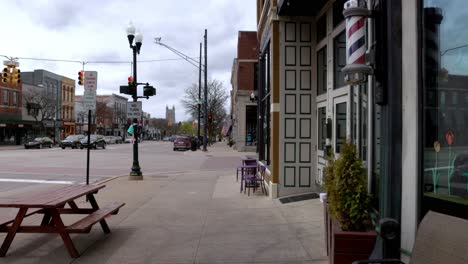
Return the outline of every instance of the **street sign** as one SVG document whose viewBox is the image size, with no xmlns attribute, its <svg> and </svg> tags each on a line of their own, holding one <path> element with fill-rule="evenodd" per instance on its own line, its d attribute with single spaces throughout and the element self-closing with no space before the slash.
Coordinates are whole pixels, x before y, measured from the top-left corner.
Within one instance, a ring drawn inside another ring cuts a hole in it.
<svg viewBox="0 0 468 264">
<path fill-rule="evenodd" d="M 136 101 L 138 102 L 127 102 L 127 117 L 130 119 L 137 118 L 138 120 L 141 119 L 142 115 L 142 102 L 140 101 Z"/>
<path fill-rule="evenodd" d="M 91 110 L 93 112 L 97 111 L 96 110 L 96 90 L 86 90 L 84 91 L 83 102 L 83 107 L 86 112 L 88 112 L 88 110 Z"/>
<path fill-rule="evenodd" d="M 97 71 L 85 71 L 84 74 L 84 88 L 83 103 L 83 107 L 86 112 L 90 109 L 94 114 L 96 111 L 96 101 L 97 79 Z"/>
<path fill-rule="evenodd" d="M 97 71 L 85 71 L 84 74 L 84 90 L 94 90 L 94 92 L 97 88 Z"/>
</svg>

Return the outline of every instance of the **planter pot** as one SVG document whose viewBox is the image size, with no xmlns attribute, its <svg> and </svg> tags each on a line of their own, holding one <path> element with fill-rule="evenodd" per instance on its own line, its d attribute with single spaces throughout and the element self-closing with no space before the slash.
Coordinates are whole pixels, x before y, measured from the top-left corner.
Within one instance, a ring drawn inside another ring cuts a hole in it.
<svg viewBox="0 0 468 264">
<path fill-rule="evenodd" d="M 331 219 L 331 233 L 329 237 L 331 240 L 329 251 L 329 255 L 330 263 L 335 264 L 349 264 L 356 260 L 368 259 L 372 252 L 375 245 L 377 234 L 374 230 L 365 232 L 353 231 L 343 231 L 337 221 Z"/>
</svg>

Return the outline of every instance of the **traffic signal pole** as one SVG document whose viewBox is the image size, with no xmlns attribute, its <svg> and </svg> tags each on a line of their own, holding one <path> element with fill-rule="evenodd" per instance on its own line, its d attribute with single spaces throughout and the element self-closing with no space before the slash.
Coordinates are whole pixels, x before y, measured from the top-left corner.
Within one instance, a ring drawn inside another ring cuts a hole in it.
<svg viewBox="0 0 468 264">
<path fill-rule="evenodd" d="M 205 61 L 204 66 L 205 66 L 204 77 L 204 134 L 203 151 L 207 151 L 207 136 L 208 116 L 208 111 L 207 107 L 208 103 L 207 84 L 207 29 L 205 29 L 204 42 L 204 51 L 205 55 L 204 57 Z"/>
<path fill-rule="evenodd" d="M 201 62 L 202 54 L 202 43 L 200 43 L 200 48 L 199 67 L 199 76 L 198 95 L 198 115 L 197 134 L 197 142 L 199 142 L 200 135 L 200 131 L 201 113 L 201 78 L 202 66 Z M 199 148 L 200 143 L 197 143 L 197 148 Z"/>
<path fill-rule="evenodd" d="M 133 163 L 131 169 L 130 176 L 129 174 L 129 179 L 134 180 L 142 180 L 143 178 L 140 166 L 139 164 L 138 149 L 139 130 L 138 126 L 134 127 L 134 131 L 133 154 Z M 133 53 L 133 85 L 135 86 L 134 93 L 132 96 L 133 98 L 133 102 L 137 102 L 138 97 L 137 96 L 137 91 L 136 87 L 137 83 L 137 46 L 135 45 L 131 45 L 131 46 Z M 136 125 L 138 124 L 134 124 L 132 125 Z"/>
</svg>

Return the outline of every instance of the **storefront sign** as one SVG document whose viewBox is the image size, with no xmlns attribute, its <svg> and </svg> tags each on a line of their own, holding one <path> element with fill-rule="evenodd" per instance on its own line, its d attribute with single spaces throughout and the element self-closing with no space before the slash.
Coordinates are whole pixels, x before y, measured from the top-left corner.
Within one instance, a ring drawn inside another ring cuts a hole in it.
<svg viewBox="0 0 468 264">
<path fill-rule="evenodd" d="M 18 124 L 19 129 L 20 128 L 23 128 L 25 126 L 22 124 Z"/>
</svg>

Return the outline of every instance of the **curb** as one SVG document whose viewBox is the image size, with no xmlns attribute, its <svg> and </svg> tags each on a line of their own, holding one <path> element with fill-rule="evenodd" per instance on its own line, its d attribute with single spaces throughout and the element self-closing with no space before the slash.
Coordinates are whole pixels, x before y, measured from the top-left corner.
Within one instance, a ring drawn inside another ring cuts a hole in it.
<svg viewBox="0 0 468 264">
<path fill-rule="evenodd" d="M 126 175 L 122 175 L 120 176 L 116 176 L 109 178 L 105 179 L 95 183 L 95 184 L 100 185 L 105 183 L 116 179 L 121 177 L 128 176 Z"/>
</svg>

